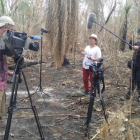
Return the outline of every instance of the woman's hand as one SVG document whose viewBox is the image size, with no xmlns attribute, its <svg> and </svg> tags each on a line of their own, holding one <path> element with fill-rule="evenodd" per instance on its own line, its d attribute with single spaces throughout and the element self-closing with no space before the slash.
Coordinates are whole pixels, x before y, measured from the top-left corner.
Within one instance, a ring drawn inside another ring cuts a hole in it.
<svg viewBox="0 0 140 140">
<path fill-rule="evenodd" d="M 80 46 L 79 51 L 80 53 L 84 52 L 84 51 Z"/>
<path fill-rule="evenodd" d="M 88 59 L 92 60 L 91 56 L 87 56 Z"/>
<path fill-rule="evenodd" d="M 84 56 L 85 56 L 84 49 L 80 48 L 79 47 L 79 52 Z"/>
</svg>

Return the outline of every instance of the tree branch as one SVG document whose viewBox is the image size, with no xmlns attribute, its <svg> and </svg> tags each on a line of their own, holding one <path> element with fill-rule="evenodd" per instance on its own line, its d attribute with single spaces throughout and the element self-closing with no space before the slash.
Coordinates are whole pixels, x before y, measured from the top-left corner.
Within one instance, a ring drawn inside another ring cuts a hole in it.
<svg viewBox="0 0 140 140">
<path fill-rule="evenodd" d="M 105 26 L 106 25 L 110 18 L 112 14 L 115 9 L 117 4 L 116 5 L 116 0 L 114 4 L 114 5 L 107 18 L 105 22 Z M 101 32 L 103 28 L 101 28 L 99 32 Z"/>
</svg>

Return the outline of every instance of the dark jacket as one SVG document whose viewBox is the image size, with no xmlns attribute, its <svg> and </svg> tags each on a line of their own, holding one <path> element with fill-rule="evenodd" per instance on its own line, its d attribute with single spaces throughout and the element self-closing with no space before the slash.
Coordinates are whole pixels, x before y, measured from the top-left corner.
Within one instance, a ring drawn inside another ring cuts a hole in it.
<svg viewBox="0 0 140 140">
<path fill-rule="evenodd" d="M 140 70 L 140 41 L 139 41 L 135 43 L 134 42 L 133 46 L 139 46 L 139 49 L 134 51 L 133 58 L 133 60 L 132 58 L 133 62 L 138 70 L 139 68 Z M 129 45 L 129 49 L 132 50 L 132 46 L 130 46 Z M 131 44 L 132 45 L 132 40 L 130 40 L 129 44 Z"/>
</svg>

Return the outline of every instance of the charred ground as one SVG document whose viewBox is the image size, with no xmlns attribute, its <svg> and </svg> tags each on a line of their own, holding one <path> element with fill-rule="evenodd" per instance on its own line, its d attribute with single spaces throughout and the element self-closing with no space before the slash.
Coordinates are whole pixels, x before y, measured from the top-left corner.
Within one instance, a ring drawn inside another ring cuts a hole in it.
<svg viewBox="0 0 140 140">
<path fill-rule="evenodd" d="M 24 68 L 24 71 L 30 91 L 32 95 L 32 99 L 35 103 L 39 117 L 46 140 L 78 140 L 95 139 L 97 140 L 102 138 L 111 139 L 128 138 L 126 137 L 137 139 L 140 133 L 139 128 L 140 105 L 136 101 L 136 97 L 135 95 L 131 103 L 124 101 L 119 101 L 120 97 L 124 95 L 127 90 L 128 86 L 128 74 L 131 72 L 123 65 L 127 62 L 127 58 L 123 60 L 118 58 L 123 54 L 120 53 L 116 56 L 112 56 L 112 58 L 104 57 L 105 79 L 106 89 L 103 95 L 106 105 L 108 109 L 109 117 L 109 122 L 107 125 L 104 121 L 102 109 L 100 103 L 98 95 L 95 100 L 95 108 L 92 114 L 98 117 L 93 119 L 90 126 L 90 132 L 88 137 L 84 137 L 85 123 L 90 95 L 84 95 L 82 76 L 82 60 L 78 54 L 74 65 L 73 58 L 70 58 L 70 65 L 64 66 L 59 70 L 55 70 L 51 59 L 44 63 L 43 62 L 42 78 L 42 82 L 43 90 L 46 94 L 39 92 L 35 93 L 36 90 L 39 84 L 39 65 Z M 17 140 L 21 139 L 26 140 L 36 140 L 40 139 L 36 123 L 33 114 L 32 110 L 23 110 L 23 109 L 14 113 L 13 116 L 12 123 L 10 131 L 10 140 Z M 23 81 L 19 86 L 17 102 L 17 107 L 30 107 L 30 104 L 24 83 Z M 0 139 L 2 140 L 5 130 L 7 119 L 7 113 L 5 113 L 5 116 L 1 122 L 0 120 Z M 12 85 L 8 85 L 7 91 L 6 110 L 9 104 L 11 89 Z M 132 135 L 128 136 L 128 130 Z M 130 110 L 130 104 L 132 105 Z"/>
</svg>

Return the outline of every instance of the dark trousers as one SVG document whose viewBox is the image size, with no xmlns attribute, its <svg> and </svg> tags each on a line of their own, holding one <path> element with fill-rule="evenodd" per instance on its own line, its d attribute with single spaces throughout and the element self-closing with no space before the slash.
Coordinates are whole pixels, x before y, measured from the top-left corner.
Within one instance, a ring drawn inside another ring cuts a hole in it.
<svg viewBox="0 0 140 140">
<path fill-rule="evenodd" d="M 140 69 L 135 69 L 137 70 L 133 70 L 132 79 L 132 90 L 133 92 L 136 86 L 137 86 L 138 93 L 140 96 Z M 130 87 L 131 87 L 131 77 L 130 79 Z M 130 91 L 131 88 L 129 88 Z"/>
<path fill-rule="evenodd" d="M 93 72 L 90 72 L 89 69 L 84 69 L 83 67 L 83 79 L 85 91 L 91 91 L 91 90 L 93 86 Z M 89 84 L 89 80 L 90 82 L 90 87 Z"/>
</svg>

